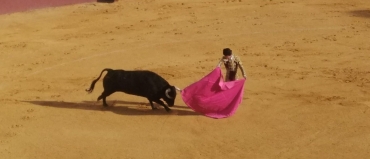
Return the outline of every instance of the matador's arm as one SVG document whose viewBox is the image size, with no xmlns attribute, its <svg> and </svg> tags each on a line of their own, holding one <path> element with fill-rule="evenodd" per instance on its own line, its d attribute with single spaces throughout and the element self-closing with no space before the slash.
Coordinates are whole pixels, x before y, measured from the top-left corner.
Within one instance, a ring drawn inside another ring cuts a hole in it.
<svg viewBox="0 0 370 159">
<path fill-rule="evenodd" d="M 242 63 L 242 62 L 239 57 L 235 57 L 237 58 L 235 59 L 238 65 L 238 66 L 241 70 L 243 77 L 246 78 L 247 76 L 245 72 L 244 67 Z"/>
</svg>

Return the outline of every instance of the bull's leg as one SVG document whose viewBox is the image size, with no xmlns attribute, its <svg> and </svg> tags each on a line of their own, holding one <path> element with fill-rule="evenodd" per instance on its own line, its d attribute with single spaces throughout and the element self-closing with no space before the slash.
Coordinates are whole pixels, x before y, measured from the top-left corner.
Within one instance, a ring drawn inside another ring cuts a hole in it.
<svg viewBox="0 0 370 159">
<path fill-rule="evenodd" d="M 155 107 L 154 108 L 153 101 L 149 99 L 148 99 L 150 104 L 152 108 L 152 110 L 157 110 L 159 108 Z"/>
<path fill-rule="evenodd" d="M 106 102 L 106 97 L 110 95 L 116 91 L 105 91 L 98 97 L 97 101 L 101 101 L 99 100 L 103 99 L 103 106 L 107 107 L 108 105 Z"/>
<path fill-rule="evenodd" d="M 165 108 L 167 112 L 171 111 L 171 110 L 168 106 L 164 104 L 164 102 L 159 99 L 155 100 L 152 100 L 155 102 L 161 105 Z"/>
</svg>

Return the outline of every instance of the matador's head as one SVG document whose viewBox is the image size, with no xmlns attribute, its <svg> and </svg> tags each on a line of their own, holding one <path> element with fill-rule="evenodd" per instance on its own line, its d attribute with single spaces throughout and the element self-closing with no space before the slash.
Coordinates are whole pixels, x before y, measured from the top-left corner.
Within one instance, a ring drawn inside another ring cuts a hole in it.
<svg viewBox="0 0 370 159">
<path fill-rule="evenodd" d="M 223 51 L 223 55 L 226 56 L 231 56 L 232 54 L 232 50 L 229 48 L 224 48 Z"/>
</svg>

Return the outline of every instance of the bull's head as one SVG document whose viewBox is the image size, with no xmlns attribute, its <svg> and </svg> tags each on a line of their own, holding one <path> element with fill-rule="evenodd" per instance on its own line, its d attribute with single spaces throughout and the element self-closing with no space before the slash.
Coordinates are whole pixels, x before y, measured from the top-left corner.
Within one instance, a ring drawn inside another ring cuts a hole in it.
<svg viewBox="0 0 370 159">
<path fill-rule="evenodd" d="M 179 89 L 178 88 L 173 86 L 169 86 L 165 91 L 165 96 L 163 98 L 167 104 L 167 105 L 171 107 L 172 106 L 174 105 L 175 99 L 177 94 L 176 90 L 181 90 Z"/>
</svg>

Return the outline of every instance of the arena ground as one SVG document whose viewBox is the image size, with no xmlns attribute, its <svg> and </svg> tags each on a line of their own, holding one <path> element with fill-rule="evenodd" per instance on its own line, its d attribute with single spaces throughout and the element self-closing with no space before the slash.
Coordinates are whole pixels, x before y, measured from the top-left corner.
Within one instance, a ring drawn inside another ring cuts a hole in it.
<svg viewBox="0 0 370 159">
<path fill-rule="evenodd" d="M 303 159 L 323 158 L 327 159 L 366 158 L 370 155 L 370 42 L 370 2 L 362 0 L 313 0 L 307 1 L 279 0 L 121 0 L 115 3 L 89 3 L 0 15 L 0 103 L 0 157 L 6 159 L 72 159 L 83 158 L 94 159 L 151 158 L 155 159 L 166 158 L 202 159 L 247 158 L 259 159 L 298 158 Z M 108 98 L 109 108 L 103 108 L 102 103 L 95 101 L 102 91 L 102 81 L 97 82 L 94 93 L 88 95 L 85 91 L 103 68 L 112 68 L 132 70 L 145 69 L 154 71 L 166 78 L 171 84 L 183 88 L 207 74 L 215 67 L 225 47 L 230 47 L 241 59 L 248 74 L 243 101 L 235 115 L 229 118 L 219 120 L 208 118 L 189 109 L 178 95 L 172 114 L 163 109 L 152 111 L 146 99 L 121 93 L 114 94 Z"/>
</svg>

